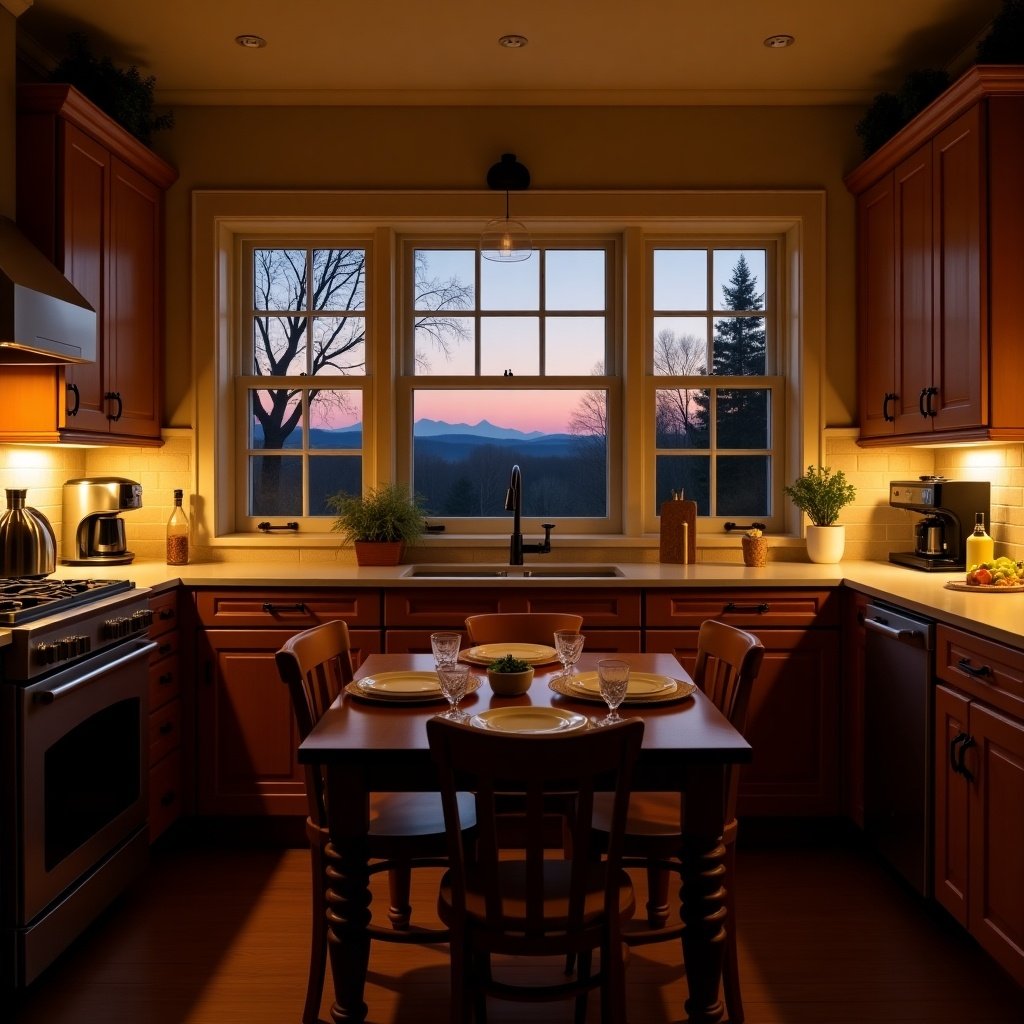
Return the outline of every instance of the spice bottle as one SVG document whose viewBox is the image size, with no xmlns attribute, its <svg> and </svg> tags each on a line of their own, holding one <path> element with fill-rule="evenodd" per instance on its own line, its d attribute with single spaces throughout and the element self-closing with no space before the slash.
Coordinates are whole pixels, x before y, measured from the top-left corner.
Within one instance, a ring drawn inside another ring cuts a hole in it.
<svg viewBox="0 0 1024 1024">
<path fill-rule="evenodd" d="M 966 564 L 969 571 L 984 562 L 992 562 L 994 555 L 994 546 L 992 538 L 985 531 L 985 516 L 983 512 L 976 513 L 974 532 L 966 539 Z"/>
<path fill-rule="evenodd" d="M 166 527 L 166 561 L 168 565 L 184 565 L 188 563 L 189 557 L 189 523 L 182 507 L 183 491 L 177 488 L 174 492 L 174 507 Z"/>
</svg>

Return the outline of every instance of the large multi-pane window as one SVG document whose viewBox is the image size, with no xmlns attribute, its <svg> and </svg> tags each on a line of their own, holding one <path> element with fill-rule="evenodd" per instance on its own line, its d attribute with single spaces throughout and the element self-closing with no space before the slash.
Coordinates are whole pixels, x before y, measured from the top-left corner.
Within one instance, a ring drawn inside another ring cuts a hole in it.
<svg viewBox="0 0 1024 1024">
<path fill-rule="evenodd" d="M 655 491 L 650 497 L 655 510 L 676 491 L 696 501 L 701 517 L 727 517 L 764 522 L 778 516 L 780 422 L 784 390 L 776 369 L 777 358 L 772 286 L 773 250 L 770 246 L 696 245 L 651 246 L 650 372 L 655 379 L 653 392 Z"/>
<path fill-rule="evenodd" d="M 485 519 L 507 518 L 504 502 L 512 465 L 520 465 L 523 476 L 523 514 L 589 523 L 590 529 L 607 530 L 613 519 L 610 507 L 609 419 L 615 415 L 617 382 L 611 372 L 616 334 L 609 282 L 615 254 L 610 242 L 586 245 L 537 245 L 529 259 L 515 263 L 488 262 L 475 247 L 408 245 L 405 251 L 407 294 L 404 372 L 401 391 L 411 439 L 410 473 L 412 486 L 434 516 L 459 520 L 462 529 L 488 529 Z"/>
<path fill-rule="evenodd" d="M 301 531 L 324 532 L 335 515 L 329 498 L 340 492 L 355 494 L 383 479 L 395 479 L 420 497 L 431 519 L 445 522 L 449 532 L 507 533 L 505 499 L 513 464 L 522 470 L 524 527 L 534 533 L 543 519 L 558 523 L 560 533 L 606 533 L 656 529 L 658 509 L 672 493 L 682 491 L 709 521 L 760 521 L 784 529 L 786 358 L 779 334 L 778 236 L 733 240 L 641 240 L 596 232 L 537 242 L 529 259 L 518 263 L 488 262 L 472 237 L 369 234 L 300 240 L 254 236 L 242 245 L 240 354 L 235 384 L 237 530 L 298 522 Z"/>
</svg>

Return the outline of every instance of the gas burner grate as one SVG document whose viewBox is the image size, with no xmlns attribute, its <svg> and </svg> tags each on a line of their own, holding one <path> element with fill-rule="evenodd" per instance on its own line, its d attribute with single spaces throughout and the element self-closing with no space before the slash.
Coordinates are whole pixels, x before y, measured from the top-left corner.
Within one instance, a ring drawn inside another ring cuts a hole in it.
<svg viewBox="0 0 1024 1024">
<path fill-rule="evenodd" d="M 0 625 L 15 625 L 69 608 L 88 603 L 132 588 L 135 584 L 126 580 L 68 580 L 31 577 L 0 580 Z"/>
</svg>

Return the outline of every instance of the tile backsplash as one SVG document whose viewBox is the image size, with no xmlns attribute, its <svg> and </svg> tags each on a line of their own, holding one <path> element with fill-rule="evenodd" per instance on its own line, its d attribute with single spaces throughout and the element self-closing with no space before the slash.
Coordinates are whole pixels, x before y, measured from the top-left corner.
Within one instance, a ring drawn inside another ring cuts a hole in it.
<svg viewBox="0 0 1024 1024">
<path fill-rule="evenodd" d="M 951 448 L 860 448 L 856 443 L 856 430 L 827 431 L 825 463 L 835 470 L 841 468 L 857 489 L 856 501 L 843 510 L 839 521 L 846 526 L 847 539 L 845 557 L 853 559 L 886 560 L 891 550 L 913 550 L 913 527 L 920 517 L 915 513 L 888 506 L 889 481 L 913 479 L 930 473 L 960 480 L 988 480 L 991 485 L 991 519 L 989 531 L 995 542 L 995 554 L 1024 560 L 1024 445 L 970 446 Z"/>
<path fill-rule="evenodd" d="M 128 547 L 140 558 L 165 558 L 165 527 L 172 510 L 174 489 L 184 489 L 186 508 L 193 478 L 191 431 L 166 431 L 162 448 L 137 448 L 125 447 L 91 448 L 48 446 L 0 446 L 0 489 L 27 488 L 27 504 L 43 513 L 54 527 L 59 551 L 62 526 L 62 491 L 64 482 L 73 478 L 116 476 L 135 480 L 143 486 L 143 508 L 123 513 Z"/>
</svg>

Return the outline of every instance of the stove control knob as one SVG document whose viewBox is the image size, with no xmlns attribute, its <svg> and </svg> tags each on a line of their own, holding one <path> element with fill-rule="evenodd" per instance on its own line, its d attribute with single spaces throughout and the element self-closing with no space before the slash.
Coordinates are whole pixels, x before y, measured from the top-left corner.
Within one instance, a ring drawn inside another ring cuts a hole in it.
<svg viewBox="0 0 1024 1024">
<path fill-rule="evenodd" d="M 132 632 L 142 632 L 149 628 L 153 622 L 153 614 L 151 610 L 147 608 L 135 611 L 131 616 L 132 628 Z"/>
<path fill-rule="evenodd" d="M 106 620 L 103 625 L 103 630 L 104 634 L 107 639 L 118 639 L 128 635 L 129 631 L 129 621 L 125 616 Z"/>
<path fill-rule="evenodd" d="M 70 638 L 73 646 L 73 652 L 74 656 L 79 657 L 83 656 L 89 653 L 91 649 L 91 640 L 89 636 L 85 635 L 77 635 Z"/>
<path fill-rule="evenodd" d="M 57 654 L 56 645 L 52 643 L 42 642 L 35 647 L 37 661 L 41 664 L 46 665 L 53 664 L 56 660 Z"/>
</svg>

